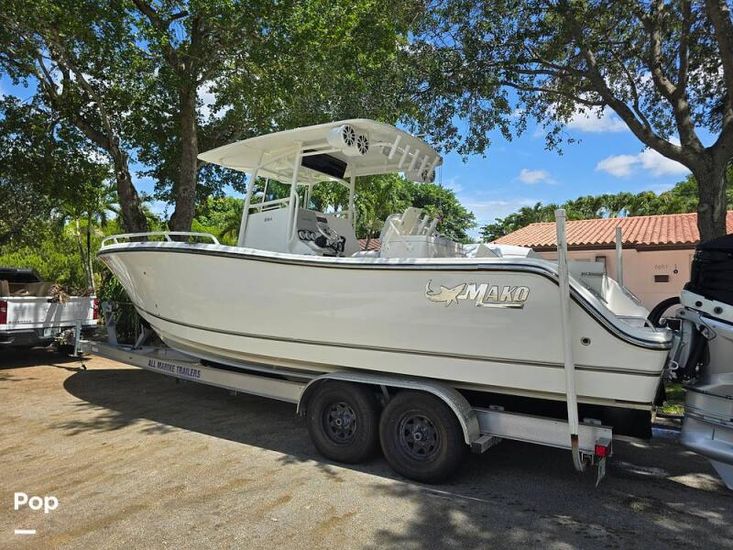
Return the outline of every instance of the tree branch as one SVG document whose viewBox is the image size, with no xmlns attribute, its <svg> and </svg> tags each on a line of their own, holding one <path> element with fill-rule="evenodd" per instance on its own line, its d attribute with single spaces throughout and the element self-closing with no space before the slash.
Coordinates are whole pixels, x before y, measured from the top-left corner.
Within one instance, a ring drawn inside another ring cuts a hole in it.
<svg viewBox="0 0 733 550">
<path fill-rule="evenodd" d="M 686 89 L 688 76 L 689 64 L 689 42 L 692 23 L 691 0 L 683 0 L 682 5 L 682 17 L 683 21 L 680 39 L 678 66 L 679 64 L 677 89 Z"/>
<path fill-rule="evenodd" d="M 616 60 L 621 69 L 624 73 L 628 82 L 632 96 L 633 101 L 632 105 L 634 112 L 638 118 L 642 121 L 643 125 L 649 129 L 652 129 L 651 124 L 643 112 L 640 105 L 640 99 L 637 87 L 632 75 L 621 59 L 616 55 L 615 50 L 611 50 L 611 54 Z"/>
<path fill-rule="evenodd" d="M 733 99 L 733 23 L 731 20 L 731 11 L 725 0 L 705 0 L 706 12 L 712 24 L 716 41 L 717 41 L 723 68 L 724 77 L 728 91 L 728 96 L 729 108 Z"/>
<path fill-rule="evenodd" d="M 681 142 L 684 146 L 693 148 L 700 153 L 704 148 L 697 135 L 692 121 L 690 108 L 686 95 L 686 62 L 680 64 L 680 72 L 684 77 L 675 86 L 664 73 L 662 66 L 662 39 L 659 22 L 665 8 L 663 0 L 654 0 L 651 14 L 642 14 L 640 18 L 650 37 L 650 43 L 647 63 L 651 71 L 653 81 L 656 88 L 669 103 L 672 108 Z M 685 60 L 687 56 L 687 38 L 689 31 L 689 27 L 686 32 L 683 28 L 680 44 L 680 57 L 684 52 Z M 691 9 L 688 4 L 682 11 Z M 689 19 L 686 23 L 690 23 Z"/>
<path fill-rule="evenodd" d="M 557 90 L 540 86 L 531 86 L 522 84 L 508 80 L 500 80 L 499 83 L 512 88 L 521 91 L 542 93 L 560 96 L 580 104 L 590 107 L 602 107 L 605 103 L 602 101 L 595 101 L 585 98 Z"/>
<path fill-rule="evenodd" d="M 681 162 L 685 165 L 689 165 L 689 157 L 684 154 L 682 147 L 675 145 L 655 133 L 652 128 L 645 126 L 636 116 L 626 103 L 617 98 L 609 87 L 600 71 L 595 55 L 585 44 L 577 22 L 571 18 L 570 25 L 578 46 L 588 68 L 588 76 L 594 86 L 603 99 L 624 121 L 637 138 L 646 145 L 656 150 L 669 158 Z"/>
<path fill-rule="evenodd" d="M 169 65 L 178 73 L 181 69 L 181 61 L 176 51 L 172 46 L 170 42 L 169 31 L 170 20 L 166 20 L 160 17 L 157 11 L 148 3 L 142 0 L 133 0 L 133 2 L 140 12 L 149 20 L 153 27 L 166 36 L 166 41 L 163 47 L 163 52 Z M 179 18 L 181 14 L 176 14 L 175 19 Z"/>
</svg>

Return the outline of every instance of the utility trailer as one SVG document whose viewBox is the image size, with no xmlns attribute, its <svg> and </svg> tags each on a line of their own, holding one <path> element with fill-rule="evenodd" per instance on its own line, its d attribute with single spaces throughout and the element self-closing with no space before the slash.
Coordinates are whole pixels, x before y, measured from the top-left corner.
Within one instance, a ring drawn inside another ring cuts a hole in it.
<svg viewBox="0 0 733 550">
<path fill-rule="evenodd" d="M 249 364 L 224 365 L 206 362 L 163 346 L 142 346 L 143 336 L 136 345 L 116 344 L 113 330 L 110 342 L 80 341 L 79 354 L 92 354 L 185 381 L 205 384 L 241 393 L 255 395 L 295 404 L 299 415 L 305 416 L 311 438 L 321 454 L 338 462 L 359 463 L 375 451 L 379 439 L 388 462 L 400 474 L 419 481 L 438 481 L 454 472 L 465 451 L 481 454 L 504 439 L 519 441 L 569 450 L 573 448 L 568 421 L 507 411 L 500 407 L 475 407 L 456 389 L 446 384 L 428 379 L 355 371 L 351 370 L 310 376 L 275 367 Z M 595 466 L 597 484 L 605 475 L 606 460 L 612 454 L 612 428 L 590 418 L 578 424 L 577 448 L 582 464 Z M 440 430 L 449 458 L 437 467 L 424 459 L 435 439 L 434 432 Z M 448 415 L 436 415 L 432 420 L 417 414 L 411 417 L 392 413 L 426 405 L 443 409 Z M 372 419 L 359 408 L 359 397 L 378 404 L 377 413 Z M 319 409 L 321 402 L 332 404 L 327 412 Z M 389 451 L 392 447 L 403 448 L 403 453 Z M 397 431 L 388 428 L 395 423 L 399 425 Z M 344 401 L 337 400 L 342 392 Z"/>
</svg>

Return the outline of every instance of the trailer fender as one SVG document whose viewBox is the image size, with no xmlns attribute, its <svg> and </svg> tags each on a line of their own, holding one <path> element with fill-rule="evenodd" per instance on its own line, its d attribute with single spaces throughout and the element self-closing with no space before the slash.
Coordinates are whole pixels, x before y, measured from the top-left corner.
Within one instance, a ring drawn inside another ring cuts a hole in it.
<svg viewBox="0 0 733 550">
<path fill-rule="evenodd" d="M 335 380 L 377 386 L 384 389 L 389 388 L 397 388 L 424 391 L 432 394 L 444 401 L 454 413 L 461 426 L 466 444 L 470 445 L 480 437 L 479 423 L 476 414 L 464 396 L 454 388 L 436 381 L 400 376 L 394 376 L 357 372 L 334 372 L 322 375 L 310 381 L 302 392 L 298 404 L 297 411 L 299 415 L 305 414 L 310 399 L 318 386 L 330 380 Z"/>
</svg>

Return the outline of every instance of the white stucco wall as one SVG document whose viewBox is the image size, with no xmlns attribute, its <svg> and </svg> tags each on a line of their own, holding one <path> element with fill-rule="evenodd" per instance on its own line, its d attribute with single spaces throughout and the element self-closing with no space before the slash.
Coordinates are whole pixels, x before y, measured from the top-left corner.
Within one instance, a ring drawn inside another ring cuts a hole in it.
<svg viewBox="0 0 733 550">
<path fill-rule="evenodd" d="M 663 299 L 678 295 L 685 283 L 689 281 L 691 264 L 694 252 L 694 248 L 679 250 L 664 250 L 638 251 L 634 249 L 623 249 L 624 284 L 639 298 L 644 306 L 650 310 Z M 616 278 L 616 254 L 614 249 L 601 249 L 597 250 L 568 251 L 570 259 L 576 260 L 595 261 L 597 257 L 605 257 L 607 272 L 611 277 Z M 543 257 L 554 260 L 558 255 L 554 252 L 538 252 Z M 669 276 L 669 282 L 655 282 L 655 275 L 665 275 Z"/>
</svg>

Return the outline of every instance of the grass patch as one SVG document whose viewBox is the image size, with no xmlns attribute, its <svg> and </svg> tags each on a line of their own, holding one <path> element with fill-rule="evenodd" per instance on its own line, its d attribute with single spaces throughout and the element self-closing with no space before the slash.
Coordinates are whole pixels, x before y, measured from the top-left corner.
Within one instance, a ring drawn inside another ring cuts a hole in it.
<svg viewBox="0 0 733 550">
<path fill-rule="evenodd" d="M 658 409 L 661 413 L 673 415 L 680 415 L 684 414 L 685 391 L 681 383 L 671 383 L 666 386 L 666 399 L 663 406 Z"/>
</svg>

